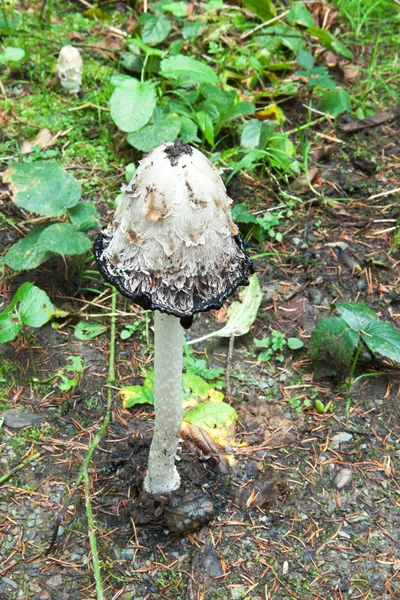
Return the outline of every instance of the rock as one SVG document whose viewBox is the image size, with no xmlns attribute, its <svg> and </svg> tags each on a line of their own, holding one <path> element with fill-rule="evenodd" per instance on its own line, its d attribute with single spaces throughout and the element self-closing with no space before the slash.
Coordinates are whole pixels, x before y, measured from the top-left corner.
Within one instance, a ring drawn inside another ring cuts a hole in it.
<svg viewBox="0 0 400 600">
<path fill-rule="evenodd" d="M 123 549 L 121 552 L 121 559 L 124 560 L 132 560 L 134 557 L 135 553 L 134 549 Z"/>
<path fill-rule="evenodd" d="M 39 596 L 39 600 L 51 600 L 51 596 L 49 592 L 46 590 L 42 590 Z"/>
<path fill-rule="evenodd" d="M 41 416 L 28 412 L 22 412 L 15 409 L 9 409 L 0 413 L 0 417 L 3 417 L 5 426 L 16 429 L 19 429 L 31 426 L 41 421 Z"/>
<path fill-rule="evenodd" d="M 351 481 L 352 477 L 352 470 L 348 468 L 344 468 L 339 471 L 334 480 L 334 484 L 337 489 L 339 490 L 344 488 Z"/>
<path fill-rule="evenodd" d="M 223 575 L 223 570 L 221 565 L 220 560 L 214 548 L 211 543 L 208 543 L 205 549 L 202 557 L 201 566 L 206 573 L 212 577 L 219 577 Z"/>
<path fill-rule="evenodd" d="M 50 587 L 57 588 L 62 586 L 63 584 L 63 580 L 61 575 L 56 575 L 50 578 L 51 579 L 46 580 L 46 584 L 50 586 Z"/>
<path fill-rule="evenodd" d="M 18 589 L 18 586 L 16 582 L 9 578 L 5 576 L 3 576 L 2 579 L 2 583 L 11 587 L 16 590 Z"/>
<path fill-rule="evenodd" d="M 289 566 L 288 561 L 284 561 L 283 565 L 282 572 L 283 575 L 287 575 L 289 570 Z"/>
<path fill-rule="evenodd" d="M 341 432 L 333 436 L 333 437 L 330 443 L 330 448 L 333 449 L 338 449 L 341 443 L 345 443 L 350 441 L 353 439 L 353 435 L 349 433 L 345 432 Z"/>
</svg>

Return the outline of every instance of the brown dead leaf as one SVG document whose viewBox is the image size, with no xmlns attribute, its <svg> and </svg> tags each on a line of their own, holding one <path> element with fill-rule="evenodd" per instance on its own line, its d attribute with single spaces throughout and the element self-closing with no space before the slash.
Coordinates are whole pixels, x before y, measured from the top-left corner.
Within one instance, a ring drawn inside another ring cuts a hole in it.
<svg viewBox="0 0 400 600">
<path fill-rule="evenodd" d="M 85 41 L 85 37 L 82 33 L 78 32 L 72 32 L 68 34 L 67 38 L 72 41 L 80 42 L 84 42 Z"/>
<path fill-rule="evenodd" d="M 44 128 L 39 131 L 37 135 L 34 139 L 30 141 L 26 140 L 22 143 L 21 154 L 29 154 L 37 147 L 43 150 L 55 144 L 55 137 L 48 129 Z"/>
<path fill-rule="evenodd" d="M 317 27 L 324 29 L 329 30 L 332 24 L 335 20 L 337 15 L 336 9 L 331 5 L 327 4 L 323 2 L 305 2 L 306 6 L 311 13 L 313 17 Z"/>
<path fill-rule="evenodd" d="M 215 319 L 218 324 L 222 324 L 225 323 L 228 309 L 228 307 L 225 303 L 221 308 L 222 309 L 212 311 L 212 313 Z"/>
<path fill-rule="evenodd" d="M 305 175 L 303 174 L 296 179 L 291 185 L 291 189 L 294 190 L 299 191 L 303 190 L 308 189 L 308 182 L 313 183 L 311 184 L 317 183 L 320 173 L 320 169 L 316 167 L 312 167 L 308 170 L 308 181 Z"/>
<path fill-rule="evenodd" d="M 339 60 L 337 55 L 330 51 L 327 51 L 324 56 L 324 60 L 326 65 L 329 67 L 333 67 L 337 65 Z"/>
<path fill-rule="evenodd" d="M 106 33 L 102 38 L 102 42 L 101 42 L 104 47 L 109 49 L 111 51 L 115 50 L 117 51 L 123 49 L 125 46 L 125 39 L 119 36 L 115 35 L 111 33 Z"/>
<path fill-rule="evenodd" d="M 204 456 L 211 456 L 211 463 L 219 472 L 223 474 L 227 473 L 234 460 L 231 446 L 228 444 L 220 444 L 217 439 L 212 438 L 207 431 L 193 424 L 183 420 L 182 424 L 181 433 L 190 446 L 199 450 Z"/>
<path fill-rule="evenodd" d="M 361 71 L 361 67 L 358 65 L 352 64 L 349 64 L 345 65 L 341 65 L 341 69 L 343 74 L 344 81 L 352 83 L 353 82 L 357 79 Z"/>
<path fill-rule="evenodd" d="M 195 4 L 194 2 L 189 2 L 187 5 L 187 9 L 186 16 L 188 20 L 192 21 L 194 20 Z"/>
</svg>

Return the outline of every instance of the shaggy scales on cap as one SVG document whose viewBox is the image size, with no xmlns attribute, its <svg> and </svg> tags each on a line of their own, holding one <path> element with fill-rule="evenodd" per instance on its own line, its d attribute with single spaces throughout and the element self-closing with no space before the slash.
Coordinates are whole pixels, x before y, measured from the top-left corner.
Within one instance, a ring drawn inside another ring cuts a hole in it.
<svg viewBox="0 0 400 600">
<path fill-rule="evenodd" d="M 178 140 L 174 143 L 163 144 L 144 157 L 134 176 L 127 186 L 111 225 L 102 232 L 95 243 L 95 256 L 104 278 L 135 303 L 146 309 L 156 310 L 179 317 L 184 326 L 190 326 L 193 314 L 221 307 L 224 301 L 239 286 L 248 285 L 248 276 L 252 268 L 236 225 L 232 222 L 229 207 L 232 202 L 214 165 L 198 150 Z"/>
</svg>

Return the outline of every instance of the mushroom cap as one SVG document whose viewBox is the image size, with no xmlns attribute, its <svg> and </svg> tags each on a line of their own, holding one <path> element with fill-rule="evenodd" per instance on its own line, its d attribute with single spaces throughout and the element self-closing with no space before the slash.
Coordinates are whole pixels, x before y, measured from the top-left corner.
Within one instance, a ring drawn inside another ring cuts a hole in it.
<svg viewBox="0 0 400 600">
<path fill-rule="evenodd" d="M 79 51 L 76 47 L 69 45 L 62 47 L 58 58 L 57 67 L 63 69 L 82 69 L 82 59 Z"/>
<path fill-rule="evenodd" d="M 178 140 L 174 143 L 163 144 L 144 157 L 134 176 L 125 188 L 123 197 L 108 228 L 104 229 L 95 242 L 94 252 L 100 270 L 106 280 L 114 285 L 121 293 L 146 309 L 154 309 L 183 318 L 182 325 L 189 325 L 193 314 L 221 307 L 226 298 L 239 286 L 247 285 L 252 266 L 236 226 L 231 219 L 229 208 L 231 201 L 216 168 L 200 151 Z"/>
</svg>

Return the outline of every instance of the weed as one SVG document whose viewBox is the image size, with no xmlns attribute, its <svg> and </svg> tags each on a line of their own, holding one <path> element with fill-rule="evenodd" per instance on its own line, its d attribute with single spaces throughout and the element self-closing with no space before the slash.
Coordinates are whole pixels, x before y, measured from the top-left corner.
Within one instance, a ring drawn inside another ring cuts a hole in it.
<svg viewBox="0 0 400 600">
<path fill-rule="evenodd" d="M 261 340 L 254 338 L 254 342 L 257 347 L 266 349 L 259 353 L 258 358 L 259 361 L 269 361 L 272 357 L 281 362 L 284 360 L 284 349 L 286 346 L 290 349 L 295 350 L 303 347 L 303 342 L 297 338 L 290 338 L 286 339 L 284 334 L 278 331 L 273 330 L 270 336 L 266 337 Z"/>
</svg>

